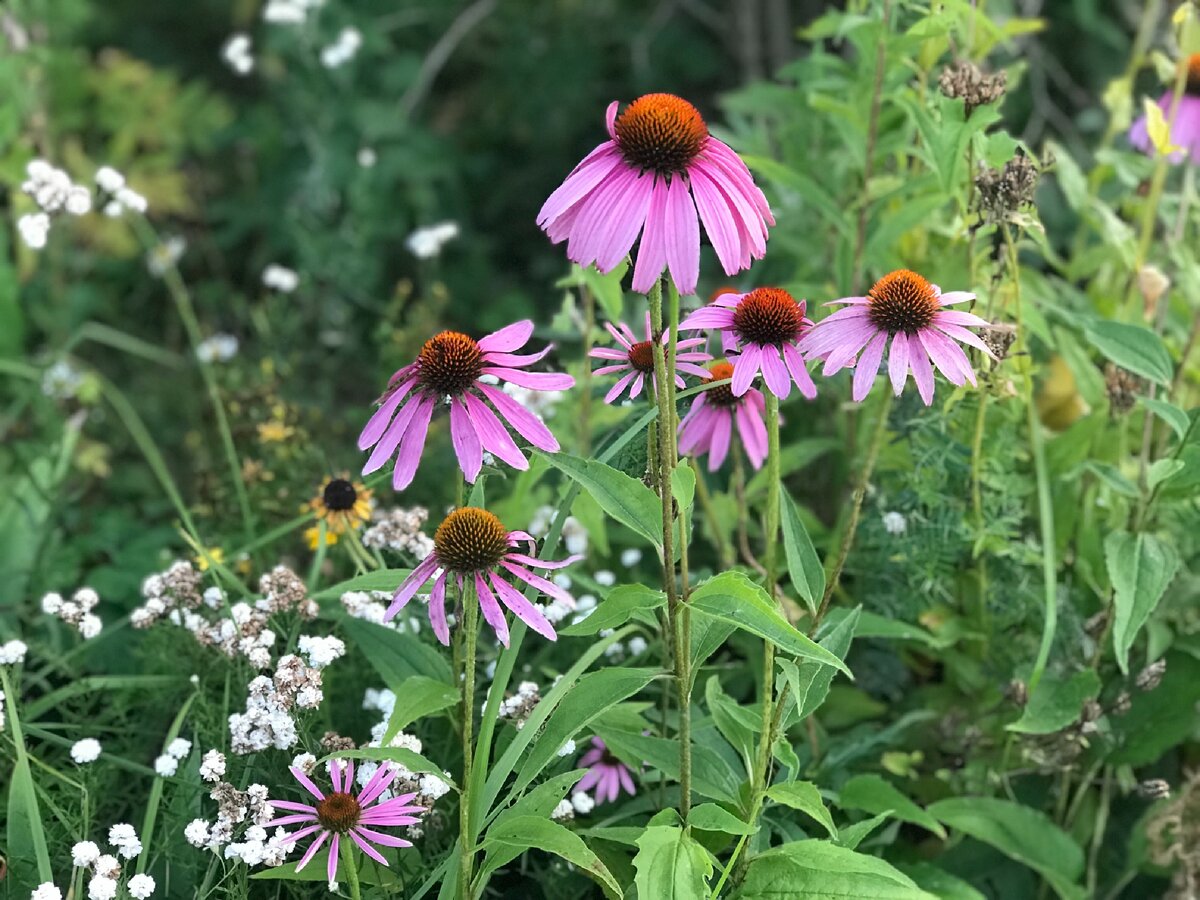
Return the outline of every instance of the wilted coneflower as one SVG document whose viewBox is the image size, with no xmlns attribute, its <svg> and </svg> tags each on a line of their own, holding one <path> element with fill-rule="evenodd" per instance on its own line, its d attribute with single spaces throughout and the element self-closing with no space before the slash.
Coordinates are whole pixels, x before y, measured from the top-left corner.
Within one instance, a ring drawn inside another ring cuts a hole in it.
<svg viewBox="0 0 1200 900">
<path fill-rule="evenodd" d="M 775 396 L 785 398 L 789 395 L 793 379 L 803 395 L 810 399 L 816 397 L 816 388 L 805 366 L 804 357 L 795 345 L 814 324 L 806 315 L 806 300 L 797 301 L 785 289 L 762 287 L 743 294 L 727 293 L 718 296 L 713 302 L 689 315 L 680 325 L 681 329 L 713 328 L 721 331 L 724 352 L 733 360 L 732 393 L 739 398 L 749 389 L 760 370 L 765 382 Z"/>
<path fill-rule="evenodd" d="M 631 795 L 635 795 L 636 791 L 630 769 L 609 751 L 604 741 L 597 737 L 592 737 L 592 747 L 579 760 L 578 765 L 590 769 L 575 786 L 577 791 L 585 791 L 591 788 L 595 788 L 594 796 L 596 803 L 617 801 L 622 788 Z"/>
<path fill-rule="evenodd" d="M 618 116 L 616 100 L 608 107 L 606 117 L 609 140 L 596 147 L 545 202 L 536 220 L 555 244 L 567 240 L 567 257 L 583 266 L 595 263 L 601 272 L 609 272 L 628 255 L 641 232 L 632 285 L 634 290 L 646 294 L 666 267 L 680 293 L 694 293 L 698 278 L 701 222 L 727 275 L 734 274 L 765 254 L 768 226 L 775 224 L 767 202 L 744 163 L 730 147 L 710 135 L 704 119 L 692 104 L 672 94 L 658 93 L 640 96 Z"/>
<path fill-rule="evenodd" d="M 1183 64 L 1187 69 L 1185 91 L 1180 98 L 1178 110 L 1170 131 L 1169 140 L 1171 145 L 1182 148 L 1168 157 L 1172 162 L 1178 163 L 1189 157 L 1192 164 L 1200 164 L 1200 52 L 1189 56 Z M 1147 117 L 1143 114 L 1134 122 L 1129 134 L 1130 143 L 1145 153 L 1153 155 L 1154 149 L 1149 134 Z M 1170 113 L 1174 98 L 1174 90 L 1166 90 L 1157 101 L 1165 120 L 1170 121 Z"/>
<path fill-rule="evenodd" d="M 930 406 L 935 388 L 931 362 L 955 385 L 976 381 L 971 364 L 956 339 L 992 356 L 984 341 L 966 328 L 986 326 L 987 322 L 974 314 L 943 308 L 975 299 L 973 293 L 958 291 L 945 293 L 913 271 L 901 269 L 884 276 L 862 297 L 845 298 L 832 303 L 849 304 L 849 308 L 837 311 L 816 325 L 802 342 L 801 349 L 811 358 L 825 359 L 824 375 L 829 375 L 854 364 L 852 398 L 857 402 L 865 398 L 880 367 L 889 337 L 888 371 L 895 394 L 900 395 L 910 369 L 923 402 Z"/>
<path fill-rule="evenodd" d="M 721 384 L 701 392 L 694 400 L 691 407 L 680 423 L 679 432 L 679 451 L 684 454 L 697 455 L 707 453 L 709 457 L 708 467 L 711 472 L 719 468 L 728 454 L 735 422 L 740 440 L 754 469 L 760 469 L 768 453 L 768 438 L 765 422 L 765 398 L 759 390 L 750 387 L 742 396 L 735 396 L 729 384 Z M 723 381 L 733 376 L 734 368 L 730 363 L 722 361 L 710 366 L 709 381 Z"/>
<path fill-rule="evenodd" d="M 525 368 L 543 359 L 554 345 L 534 354 L 522 355 L 512 353 L 526 344 L 533 331 L 533 322 L 524 319 L 477 340 L 459 332 L 443 331 L 427 341 L 413 363 L 398 370 L 392 377 L 376 411 L 357 440 L 360 449 L 374 448 L 362 471 L 364 476 L 382 467 L 393 454 L 397 456 L 393 479 L 394 489 L 401 490 L 412 482 L 422 453 L 434 408 L 448 400 L 452 442 L 461 469 L 468 482 L 474 482 L 481 468 L 484 449 L 517 469 L 528 469 L 528 461 L 507 431 L 506 423 L 537 448 L 551 452 L 559 450 L 558 441 L 537 417 L 498 387 L 481 380 L 486 375 L 532 390 L 559 391 L 571 388 L 575 380 L 568 374 L 526 372 Z"/>
<path fill-rule="evenodd" d="M 629 399 L 636 399 L 640 394 L 647 379 L 654 380 L 653 335 L 648 311 L 645 318 L 645 340 L 638 342 L 630 326 L 620 322 L 616 328 L 609 322 L 605 326 L 621 346 L 620 350 L 613 348 L 594 348 L 589 355 L 595 358 L 619 361 L 595 370 L 594 375 L 604 375 L 625 372 L 604 398 L 606 403 L 612 403 L 629 387 Z M 705 338 L 692 338 L 677 341 L 676 369 L 675 384 L 682 389 L 686 385 L 679 371 L 705 378 L 709 371 L 696 364 L 711 360 L 711 355 L 706 352 L 692 349 L 705 343 Z M 661 343 L 666 347 L 669 335 L 665 331 L 661 336 Z"/>
<path fill-rule="evenodd" d="M 539 560 L 532 555 L 536 545 L 534 538 L 525 531 L 508 531 L 494 514 L 481 508 L 463 507 L 450 512 L 434 534 L 434 550 L 416 566 L 395 593 L 384 620 L 392 619 L 426 583 L 434 579 L 429 601 L 429 618 L 435 634 L 443 645 L 450 645 L 445 606 L 447 579 L 452 576 L 460 591 L 466 583 L 474 586 L 484 620 L 490 624 L 502 644 L 509 645 L 509 631 L 501 603 L 535 631 L 550 640 L 556 640 L 556 633 L 547 618 L 512 585 L 498 569 L 573 607 L 575 601 L 564 589 L 532 572 L 530 568 L 559 569 L 578 561 L 581 556 L 572 556 L 560 561 Z M 527 543 L 530 552 L 526 554 L 519 551 L 520 543 Z"/>
<path fill-rule="evenodd" d="M 328 838 L 327 879 L 335 881 L 340 840 L 349 837 L 369 858 L 386 867 L 387 861 L 372 844 L 390 847 L 412 847 L 412 842 L 379 832 L 373 828 L 414 825 L 420 820 L 411 814 L 423 812 L 426 808 L 409 803 L 416 797 L 415 793 L 404 794 L 382 802 L 376 802 L 396 776 L 398 769 L 386 764 L 381 766 L 357 794 L 352 793 L 354 763 L 331 759 L 328 770 L 334 791 L 324 794 L 302 770 L 294 766 L 289 768 L 294 777 L 316 800 L 314 805 L 271 799 L 270 806 L 292 813 L 266 823 L 265 828 L 301 824 L 307 826 L 285 837 L 284 843 L 293 844 L 310 835 L 316 835 L 296 866 L 297 873 L 310 862 Z"/>
</svg>

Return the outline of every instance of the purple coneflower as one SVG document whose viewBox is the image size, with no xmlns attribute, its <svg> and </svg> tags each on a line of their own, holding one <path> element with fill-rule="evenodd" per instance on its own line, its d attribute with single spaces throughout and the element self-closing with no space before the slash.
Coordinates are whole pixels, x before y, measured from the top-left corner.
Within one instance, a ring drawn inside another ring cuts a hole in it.
<svg viewBox="0 0 1200 900">
<path fill-rule="evenodd" d="M 732 393 L 739 398 L 749 389 L 756 374 L 761 371 L 765 383 L 776 397 L 785 398 L 789 395 L 793 379 L 803 396 L 810 399 L 816 397 L 816 388 L 806 368 L 804 359 L 796 344 L 814 323 L 806 317 L 806 300 L 796 301 L 786 290 L 765 286 L 743 294 L 723 293 L 710 304 L 692 313 L 680 325 L 681 329 L 713 328 L 721 331 L 724 352 L 733 360 Z"/>
<path fill-rule="evenodd" d="M 575 786 L 577 790 L 585 791 L 595 787 L 594 798 L 597 803 L 617 801 L 622 788 L 631 795 L 635 795 L 636 791 L 630 769 L 608 751 L 605 743 L 599 737 L 592 737 L 592 747 L 579 760 L 578 765 L 590 768 Z"/>
<path fill-rule="evenodd" d="M 768 453 L 768 438 L 764 419 L 765 409 L 765 398 L 759 390 L 750 387 L 742 396 L 735 396 L 729 384 L 722 384 L 704 391 L 697 396 L 688 412 L 680 422 L 679 433 L 679 451 L 684 454 L 697 455 L 707 453 L 709 457 L 708 471 L 716 471 L 725 460 L 729 450 L 735 421 L 740 440 L 754 469 L 761 467 Z M 734 376 L 734 366 L 727 362 L 717 362 L 709 368 L 709 381 L 723 381 Z"/>
<path fill-rule="evenodd" d="M 509 631 L 501 603 L 535 631 L 552 641 L 556 639 L 556 633 L 547 618 L 506 579 L 499 569 L 574 608 L 574 597 L 554 583 L 532 572 L 530 568 L 561 569 L 583 558 L 577 555 L 557 562 L 537 559 L 533 555 L 536 544 L 534 538 L 524 531 L 508 531 L 493 513 L 474 507 L 462 507 L 451 512 L 438 527 L 434 536 L 434 549 L 397 589 L 384 619 L 392 619 L 426 583 L 435 578 L 429 601 L 429 618 L 435 634 L 443 645 L 449 645 L 449 631 L 446 617 L 445 600 L 447 578 L 452 575 L 461 591 L 466 579 L 472 580 L 484 620 L 489 623 L 504 646 L 509 646 Z M 529 553 L 519 553 L 520 543 L 528 543 Z"/>
<path fill-rule="evenodd" d="M 484 449 L 517 469 L 528 469 L 528 461 L 504 426 L 510 426 L 534 446 L 551 453 L 560 449 L 555 437 L 536 416 L 499 388 L 481 380 L 486 375 L 532 390 L 559 391 L 571 388 L 575 380 L 568 374 L 526 372 L 524 368 L 541 360 L 552 348 L 552 344 L 536 354 L 520 355 L 512 352 L 524 346 L 533 332 L 533 322 L 524 319 L 476 341 L 465 334 L 445 330 L 427 341 L 413 363 L 398 370 L 392 377 L 376 411 L 357 440 L 360 449 L 374 448 L 362 471 L 364 476 L 382 467 L 393 454 L 397 455 L 392 485 L 399 491 L 412 483 L 422 453 L 434 408 L 449 400 L 451 436 L 458 462 L 468 482 L 474 482 L 481 468 Z"/>
<path fill-rule="evenodd" d="M 574 170 L 544 204 L 536 220 L 555 244 L 567 239 L 567 257 L 583 266 L 595 262 L 601 273 L 610 271 L 628 255 L 640 231 L 642 235 L 633 276 L 633 290 L 646 294 L 666 267 L 680 293 L 694 293 L 698 278 L 701 222 L 726 273 L 731 275 L 764 256 L 768 225 L 775 225 L 768 204 L 744 163 L 729 146 L 711 136 L 703 119 L 692 104 L 672 94 L 658 93 L 641 96 L 618 116 L 616 100 L 607 108 L 607 129 L 611 139 L 597 146 Z"/>
<path fill-rule="evenodd" d="M 1192 164 L 1200 164 L 1200 53 L 1189 55 L 1185 64 L 1187 69 L 1185 92 L 1180 98 L 1178 110 L 1169 135 L 1169 144 L 1182 148 L 1168 157 L 1176 164 L 1189 157 Z M 1148 132 L 1147 116 L 1142 115 L 1134 122 L 1128 137 L 1134 146 L 1144 152 L 1152 155 L 1154 151 Z M 1169 121 L 1174 92 L 1169 90 L 1162 94 L 1157 102 L 1165 120 Z"/>
<path fill-rule="evenodd" d="M 605 396 L 605 403 L 613 403 L 628 387 L 630 400 L 639 397 L 647 378 L 653 380 L 653 334 L 648 312 L 645 319 L 645 340 L 639 342 L 630 327 L 622 322 L 616 327 L 606 322 L 606 327 L 623 349 L 597 347 L 589 353 L 594 358 L 619 361 L 615 364 L 599 368 L 592 374 L 603 375 L 625 372 Z M 682 389 L 686 385 L 678 372 L 683 372 L 707 378 L 707 370 L 696 364 L 706 362 L 712 358 L 707 352 L 691 349 L 705 344 L 705 338 L 691 338 L 677 341 L 675 384 Z M 663 346 L 668 343 L 669 336 L 665 331 L 660 339 Z"/>
<path fill-rule="evenodd" d="M 955 341 L 963 342 L 995 358 L 982 340 L 966 328 L 986 326 L 988 322 L 973 314 L 944 308 L 975 299 L 974 293 L 958 291 L 943 294 L 939 288 L 912 271 L 901 269 L 884 276 L 862 297 L 846 298 L 832 302 L 850 305 L 819 322 L 801 343 L 806 355 L 825 360 L 824 375 L 828 375 L 854 364 L 852 396 L 856 403 L 865 398 L 880 367 L 889 337 L 888 371 L 895 394 L 900 395 L 910 370 L 924 404 L 931 405 L 934 389 L 933 363 L 952 384 L 977 383 L 970 361 Z"/>
<path fill-rule="evenodd" d="M 425 807 L 409 804 L 416 794 L 410 792 L 382 802 L 376 802 L 399 771 L 391 765 L 383 764 L 357 794 L 352 793 L 354 769 L 353 762 L 330 760 L 328 770 L 334 791 L 325 795 L 300 768 L 290 767 L 292 775 L 316 800 L 314 805 L 271 799 L 271 806 L 291 813 L 267 823 L 265 827 L 303 824 L 307 826 L 285 837 L 284 843 L 291 844 L 311 835 L 317 834 L 296 866 L 297 873 L 307 865 L 326 841 L 330 838 L 327 868 L 328 881 L 335 881 L 340 841 L 348 836 L 368 857 L 385 866 L 389 864 L 372 844 L 388 847 L 412 847 L 409 841 L 378 832 L 373 828 L 414 825 L 420 820 L 411 814 L 423 812 Z"/>
</svg>

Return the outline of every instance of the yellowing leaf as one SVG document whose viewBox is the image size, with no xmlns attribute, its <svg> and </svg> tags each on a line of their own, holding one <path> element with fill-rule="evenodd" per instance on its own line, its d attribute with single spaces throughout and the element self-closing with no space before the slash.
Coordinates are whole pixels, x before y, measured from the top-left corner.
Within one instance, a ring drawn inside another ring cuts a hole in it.
<svg viewBox="0 0 1200 900">
<path fill-rule="evenodd" d="M 1168 155 L 1178 152 L 1183 149 L 1172 144 L 1170 140 L 1170 130 L 1161 107 L 1149 98 L 1144 98 L 1143 102 L 1147 123 L 1147 133 L 1157 153 L 1161 155 Z"/>
</svg>

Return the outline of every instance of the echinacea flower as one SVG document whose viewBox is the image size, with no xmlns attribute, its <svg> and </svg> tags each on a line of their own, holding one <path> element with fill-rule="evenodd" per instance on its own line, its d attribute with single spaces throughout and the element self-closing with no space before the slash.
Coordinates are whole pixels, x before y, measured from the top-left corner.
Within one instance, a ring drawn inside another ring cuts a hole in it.
<svg viewBox="0 0 1200 900">
<path fill-rule="evenodd" d="M 316 835 L 296 866 L 296 872 L 302 871 L 329 838 L 327 878 L 335 881 L 340 840 L 349 838 L 371 859 L 385 867 L 389 864 L 372 844 L 387 847 L 412 847 L 412 842 L 373 830 L 378 827 L 408 826 L 420 822 L 413 814 L 423 812 L 426 808 L 409 803 L 417 794 L 407 793 L 376 803 L 400 770 L 388 764 L 381 765 L 357 794 L 351 792 L 354 785 L 354 765 L 351 761 L 331 760 L 328 768 L 333 790 L 325 795 L 301 769 L 293 766 L 288 769 L 300 784 L 316 799 L 314 805 L 271 799 L 270 806 L 291 813 L 266 823 L 265 828 L 293 825 L 305 825 L 282 840 L 284 844 L 291 845 L 310 835 Z"/>
<path fill-rule="evenodd" d="M 1189 157 L 1191 164 L 1200 164 L 1200 53 L 1189 55 L 1185 64 L 1187 73 L 1184 93 L 1180 98 L 1175 120 L 1171 125 L 1168 143 L 1180 149 L 1168 156 L 1171 162 L 1178 163 Z M 1147 115 L 1142 115 L 1134 123 L 1130 131 L 1129 138 L 1132 145 L 1145 153 L 1153 155 L 1154 149 L 1149 132 Z M 1166 90 L 1156 102 L 1162 112 L 1164 120 L 1170 121 L 1171 108 L 1174 101 L 1174 90 Z"/>
<path fill-rule="evenodd" d="M 814 324 L 806 315 L 806 300 L 798 301 L 781 288 L 761 287 L 744 294 L 726 293 L 716 297 L 712 303 L 692 313 L 680 325 L 680 330 L 712 328 L 721 331 L 724 353 L 733 360 L 732 391 L 735 398 L 744 395 L 760 370 L 767 386 L 776 397 L 787 398 L 793 381 L 808 400 L 816 397 L 816 388 L 805 366 L 804 357 L 795 345 Z"/>
<path fill-rule="evenodd" d="M 361 529 L 370 518 L 372 510 L 372 492 L 360 481 L 351 481 L 346 472 L 338 477 L 327 477 L 319 487 L 315 496 L 303 509 L 314 513 L 319 521 L 324 521 L 326 526 L 326 544 L 336 543 L 338 535 Z M 320 528 L 314 528 L 305 532 L 312 550 L 320 540 Z"/>
<path fill-rule="evenodd" d="M 653 336 L 649 312 L 645 319 L 645 340 L 638 342 L 631 328 L 623 322 L 616 327 L 606 322 L 606 327 L 623 349 L 601 347 L 591 350 L 589 355 L 595 358 L 618 361 L 613 365 L 604 366 L 595 370 L 593 375 L 602 375 L 626 372 L 615 384 L 604 398 L 606 403 L 612 403 L 629 387 L 629 399 L 636 399 L 640 394 L 647 379 L 653 380 L 654 363 L 653 356 Z M 712 358 L 709 353 L 692 349 L 705 343 L 704 338 L 691 338 L 677 341 L 675 384 L 684 389 L 685 383 L 678 371 L 707 378 L 708 371 L 695 363 L 704 363 Z M 666 346 L 670 335 L 665 331 L 661 337 L 661 343 Z"/>
<path fill-rule="evenodd" d="M 494 514 L 481 508 L 464 507 L 451 511 L 435 531 L 433 551 L 417 565 L 397 589 L 385 616 L 385 622 L 394 617 L 425 584 L 434 579 L 429 599 L 429 616 L 433 631 L 443 645 L 450 645 L 445 606 L 447 579 L 452 576 L 460 592 L 465 584 L 473 584 L 484 620 L 491 626 L 504 647 L 509 645 L 509 630 L 501 604 L 538 633 L 552 641 L 557 637 L 553 627 L 544 614 L 524 597 L 504 576 L 512 576 L 573 608 L 575 600 L 564 589 L 532 572 L 530 568 L 559 569 L 578 561 L 581 556 L 572 556 L 560 561 L 540 560 L 532 555 L 537 542 L 525 531 L 508 531 Z M 531 552 L 523 554 L 518 547 L 525 542 Z"/>
<path fill-rule="evenodd" d="M 754 469 L 760 469 L 768 453 L 768 439 L 765 422 L 765 398 L 759 390 L 750 387 L 742 396 L 735 396 L 729 384 L 721 384 L 701 392 L 695 399 L 679 425 L 679 452 L 689 455 L 709 454 L 708 471 L 716 471 L 724 461 L 729 451 L 735 423 L 740 440 Z M 723 381 L 734 376 L 734 366 L 723 361 L 710 366 L 709 381 Z"/>
<path fill-rule="evenodd" d="M 932 362 L 952 384 L 977 383 L 971 363 L 955 341 L 965 343 L 995 358 L 984 342 L 966 328 L 985 326 L 989 323 L 974 314 L 944 308 L 975 299 L 974 293 L 959 291 L 945 293 L 915 272 L 901 268 L 883 277 L 862 297 L 852 297 L 832 302 L 850 305 L 829 316 L 816 325 L 801 344 L 807 356 L 825 360 L 824 375 L 830 375 L 847 366 L 855 365 L 851 396 L 856 403 L 865 398 L 880 367 L 889 337 L 888 371 L 895 394 L 899 397 L 910 370 L 921 397 L 927 407 L 932 401 L 934 386 Z"/>
<path fill-rule="evenodd" d="M 631 795 L 635 795 L 636 791 L 630 769 L 608 751 L 606 744 L 599 737 L 592 737 L 592 747 L 579 760 L 578 765 L 590 769 L 576 785 L 576 790 L 585 791 L 594 787 L 594 796 L 596 803 L 617 801 L 622 788 Z"/>
<path fill-rule="evenodd" d="M 507 431 L 507 424 L 534 446 L 551 453 L 559 449 L 558 441 L 539 419 L 501 389 L 482 380 L 486 375 L 535 391 L 559 391 L 571 388 L 575 379 L 565 374 L 529 372 L 524 368 L 543 359 L 554 345 L 534 354 L 522 355 L 513 353 L 525 345 L 533 333 L 533 322 L 524 319 L 477 340 L 459 332 L 443 331 L 427 341 L 414 362 L 397 371 L 358 440 L 359 450 L 374 448 L 361 474 L 373 473 L 396 454 L 393 487 L 400 491 L 412 482 L 422 453 L 434 407 L 449 401 L 451 438 L 458 461 L 467 481 L 473 484 L 481 468 L 484 449 L 518 470 L 528 469 L 528 461 Z"/>
<path fill-rule="evenodd" d="M 730 147 L 710 135 L 706 123 L 692 104 L 672 94 L 657 93 L 640 96 L 618 116 L 618 102 L 611 103 L 605 116 L 610 140 L 598 145 L 547 199 L 536 220 L 555 244 L 567 240 L 567 257 L 584 267 L 594 262 L 601 272 L 609 272 L 627 256 L 641 232 L 641 242 L 634 267 L 633 290 L 646 294 L 666 267 L 680 293 L 693 294 L 698 280 L 701 223 L 726 274 L 732 275 L 764 256 L 769 225 L 775 224 L 767 202 L 744 163 Z"/>
</svg>

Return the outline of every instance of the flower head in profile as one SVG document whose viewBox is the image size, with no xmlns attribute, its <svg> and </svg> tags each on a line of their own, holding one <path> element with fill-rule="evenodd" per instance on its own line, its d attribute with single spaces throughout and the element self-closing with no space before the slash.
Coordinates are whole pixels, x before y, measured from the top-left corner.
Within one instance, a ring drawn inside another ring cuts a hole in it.
<svg viewBox="0 0 1200 900">
<path fill-rule="evenodd" d="M 557 636 L 547 617 L 506 579 L 511 576 L 574 608 L 574 599 L 563 588 L 532 572 L 531 568 L 560 569 L 581 559 L 574 555 L 558 562 L 534 558 L 535 539 L 525 531 L 508 531 L 494 514 L 476 507 L 462 507 L 451 512 L 438 527 L 434 536 L 434 549 L 397 588 L 385 617 L 390 621 L 430 579 L 434 581 L 429 600 L 429 617 L 434 633 L 442 644 L 449 645 L 449 632 L 445 607 L 447 582 L 451 577 L 460 591 L 467 583 L 473 586 L 485 621 L 491 626 L 504 647 L 509 645 L 509 630 L 502 605 L 539 634 L 553 641 Z M 527 544 L 529 553 L 521 552 L 521 544 Z"/>
<path fill-rule="evenodd" d="M 628 255 L 640 232 L 641 241 L 634 267 L 633 290 L 646 294 L 666 268 L 680 293 L 693 294 L 698 280 L 701 224 L 707 234 L 725 273 L 733 275 L 764 255 L 769 226 L 775 223 L 766 200 L 744 163 L 729 146 L 711 136 L 704 120 L 692 104 L 672 94 L 658 93 L 641 96 L 618 115 L 618 101 L 609 105 L 606 116 L 609 140 L 597 146 L 547 199 L 536 220 L 555 244 L 567 240 L 567 257 L 583 266 L 594 263 L 601 272 L 609 272 Z"/>
<path fill-rule="evenodd" d="M 761 372 L 765 383 L 775 396 L 785 399 L 789 394 L 793 380 L 805 398 L 816 397 L 816 388 L 805 366 L 804 357 L 795 345 L 814 324 L 806 315 L 806 300 L 797 301 L 785 289 L 762 287 L 743 294 L 726 293 L 719 296 L 710 304 L 689 315 L 680 325 L 681 329 L 713 328 L 721 331 L 724 351 L 733 361 L 732 392 L 737 398 L 746 393 L 757 374 Z"/>
<path fill-rule="evenodd" d="M 741 397 L 734 395 L 731 384 L 720 384 L 700 393 L 680 423 L 679 430 L 679 452 L 691 455 L 709 454 L 709 471 L 718 470 L 728 454 L 735 426 L 739 438 L 753 467 L 757 469 L 762 466 L 768 451 L 768 440 L 765 422 L 765 398 L 759 390 L 750 387 Z M 710 366 L 709 381 L 724 381 L 734 376 L 734 366 L 723 361 Z"/>
<path fill-rule="evenodd" d="M 1170 145 L 1179 148 L 1168 157 L 1172 163 L 1179 163 L 1188 158 L 1192 164 L 1200 164 L 1200 52 L 1189 56 L 1183 64 L 1187 70 L 1185 90 L 1180 99 L 1174 122 L 1172 123 L 1168 140 Z M 1154 144 L 1150 134 L 1149 121 L 1147 115 L 1142 115 L 1134 123 L 1130 131 L 1129 138 L 1132 145 L 1145 153 L 1153 155 L 1155 151 Z M 1158 98 L 1157 105 L 1162 112 L 1163 119 L 1169 122 L 1174 96 L 1173 90 L 1167 90 Z"/>
<path fill-rule="evenodd" d="M 477 341 L 460 332 L 444 331 L 427 340 L 415 361 L 395 372 L 378 408 L 357 440 L 360 450 L 373 449 L 361 473 L 373 473 L 396 454 L 393 485 L 398 491 L 412 483 L 422 453 L 433 411 L 445 402 L 449 403 L 451 438 L 458 461 L 466 480 L 473 483 L 480 471 L 485 450 L 517 469 L 528 469 L 528 461 L 507 430 L 509 426 L 535 447 L 551 452 L 559 450 L 558 442 L 544 424 L 532 413 L 498 387 L 483 380 L 486 375 L 531 390 L 560 391 L 572 387 L 575 379 L 565 374 L 529 372 L 526 368 L 544 358 L 553 345 L 531 355 L 513 353 L 525 345 L 533 333 L 533 322 L 526 320 L 512 324 Z"/>
<path fill-rule="evenodd" d="M 333 790 L 326 795 L 301 769 L 294 766 L 288 770 L 316 801 L 312 805 L 295 802 L 271 799 L 270 806 L 290 813 L 266 823 L 263 827 L 298 825 L 303 827 L 284 838 L 284 844 L 291 845 L 307 837 L 315 836 L 296 866 L 296 872 L 303 870 L 328 840 L 327 879 L 335 881 L 340 841 L 351 839 L 365 855 L 384 866 L 389 864 L 373 845 L 388 847 L 412 847 L 412 842 L 374 830 L 379 827 L 409 826 L 420 822 L 414 813 L 422 813 L 425 807 L 410 804 L 417 794 L 409 793 L 376 803 L 400 770 L 390 765 L 381 765 L 360 791 L 354 794 L 354 765 L 351 761 L 330 760 L 328 770 Z"/>
<path fill-rule="evenodd" d="M 318 488 L 317 493 L 303 509 L 314 513 L 319 523 L 323 521 L 326 526 L 326 544 L 336 543 L 337 537 L 350 531 L 358 531 L 370 519 L 372 511 L 372 492 L 360 481 L 350 480 L 347 472 L 338 476 L 326 478 Z M 312 550 L 320 540 L 320 528 L 312 528 L 304 532 Z"/>
<path fill-rule="evenodd" d="M 915 272 L 901 269 L 884 276 L 862 297 L 845 298 L 834 302 L 849 305 L 818 323 L 801 344 L 807 356 L 825 360 L 824 375 L 829 375 L 854 364 L 852 396 L 856 403 L 865 398 L 880 367 L 888 340 L 888 371 L 895 394 L 900 394 L 910 371 L 926 406 L 931 404 L 934 391 L 933 365 L 953 384 L 976 383 L 972 365 L 957 342 L 967 344 L 994 358 L 984 342 L 967 327 L 987 326 L 987 322 L 974 314 L 945 308 L 975 299 L 974 293 L 959 291 L 945 293 Z"/>
<path fill-rule="evenodd" d="M 611 753 L 604 742 L 599 737 L 592 737 L 592 746 L 579 760 L 578 765 L 589 770 L 576 785 L 576 790 L 583 791 L 594 788 L 594 798 L 597 803 L 617 801 L 622 788 L 632 796 L 636 794 L 631 770 Z"/>
<path fill-rule="evenodd" d="M 645 319 L 645 340 L 638 341 L 631 328 L 623 322 L 614 327 L 610 322 L 606 326 L 621 348 L 594 348 L 589 355 L 595 358 L 615 361 L 611 364 L 595 370 L 594 375 L 624 373 L 605 396 L 605 403 L 612 403 L 628 388 L 630 399 L 636 399 L 640 394 L 647 379 L 654 381 L 653 336 L 649 312 Z M 707 378 L 708 371 L 698 365 L 712 358 L 706 351 L 693 349 L 706 343 L 703 338 L 690 338 L 677 341 L 675 384 L 682 389 L 685 384 L 680 372 Z M 659 341 L 665 346 L 670 336 L 664 331 Z"/>
</svg>

